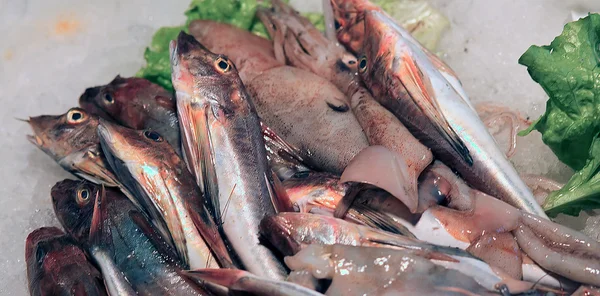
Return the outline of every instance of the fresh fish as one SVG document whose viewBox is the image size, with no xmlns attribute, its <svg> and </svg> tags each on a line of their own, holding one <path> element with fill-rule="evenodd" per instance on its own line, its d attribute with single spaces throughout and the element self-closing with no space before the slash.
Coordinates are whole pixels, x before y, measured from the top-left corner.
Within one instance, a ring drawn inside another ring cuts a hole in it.
<svg viewBox="0 0 600 296">
<path fill-rule="evenodd" d="M 224 56 L 215 54 L 209 51 L 191 36 L 182 32 L 171 44 L 172 79 L 177 98 L 177 106 L 183 137 L 183 144 L 188 163 L 195 173 L 197 179 L 201 179 L 206 197 L 218 222 L 221 226 L 236 254 L 247 270 L 260 276 L 272 279 L 283 279 L 286 274 L 282 264 L 269 249 L 259 243 L 258 236 L 258 225 L 263 217 L 275 214 L 273 189 L 269 185 L 272 179 L 272 175 L 268 168 L 264 141 L 258 116 L 233 63 Z"/>
<path fill-rule="evenodd" d="M 371 95 L 369 91 L 365 89 L 357 74 L 356 59 L 341 46 L 335 42 L 329 40 L 305 18 L 281 1 L 272 1 L 273 8 L 259 10 L 258 15 L 265 24 L 272 37 L 285 33 L 285 38 L 274 39 L 274 46 L 284 52 L 286 58 L 293 65 L 312 72 L 330 81 L 343 91 L 350 100 L 350 105 L 353 112 L 365 133 L 371 145 L 380 145 L 385 147 L 402 158 L 407 164 L 404 175 L 405 179 L 401 182 L 395 182 L 396 192 L 401 191 L 402 195 L 397 197 L 403 200 L 412 212 L 418 212 L 418 203 L 417 178 L 432 161 L 433 157 L 431 151 L 412 135 L 393 114 L 377 103 Z M 361 168 L 354 171 L 355 178 L 375 180 L 390 177 L 390 173 L 384 169 L 388 164 L 392 166 L 393 162 L 387 162 L 378 167 L 380 174 L 374 174 Z"/>
<path fill-rule="evenodd" d="M 100 272 L 88 261 L 83 250 L 76 245 L 74 240 L 67 236 L 60 230 L 54 227 L 45 227 L 34 230 L 27 236 L 25 252 L 30 295 L 35 296 L 41 295 L 66 296 L 75 295 L 100 296 L 107 295 Z"/>
<path fill-rule="evenodd" d="M 211 214 L 205 206 L 202 193 L 184 163 L 169 144 L 157 132 L 149 130 L 135 130 L 120 126 L 102 119 L 98 129 L 102 148 L 113 170 L 124 184 L 135 196 L 138 201 L 148 212 L 153 220 L 161 220 L 165 222 L 179 255 L 186 264 L 193 268 L 201 268 L 222 266 L 229 267 L 233 266 L 225 243 L 220 234 Z M 213 253 L 217 261 L 212 258 Z"/>
<path fill-rule="evenodd" d="M 397 29 L 398 25 L 382 13 L 375 11 L 365 11 L 364 15 L 365 35 L 363 53 L 358 63 L 359 72 L 364 81 L 379 102 L 395 114 L 422 143 L 432 148 L 434 155 L 457 171 L 474 187 L 528 212 L 537 214 L 542 217 L 547 217 L 530 191 L 507 159 L 473 109 L 436 68 L 422 51 L 412 43 Z"/>
<path fill-rule="evenodd" d="M 476 282 L 485 287 L 490 291 L 496 291 L 501 288 L 514 293 L 524 292 L 539 288 L 545 291 L 555 291 L 555 290 L 539 287 L 534 283 L 511 278 L 503 272 L 460 249 L 435 244 L 393 234 L 363 226 L 350 223 L 343 220 L 318 215 L 297 213 L 281 213 L 275 216 L 266 218 L 261 222 L 261 233 L 267 239 L 284 255 L 294 255 L 308 245 L 314 244 L 329 245 L 335 244 L 368 247 L 378 247 L 399 249 L 430 260 L 437 265 L 456 270 L 474 278 Z"/>
<path fill-rule="evenodd" d="M 80 106 L 90 113 L 119 124 L 137 130 L 147 129 L 159 132 L 181 157 L 181 144 L 178 119 L 176 109 L 176 102 L 171 93 L 160 86 L 145 79 L 136 77 L 126 78 L 117 75 L 111 82 L 105 85 L 86 89 L 79 99 Z"/>
<path fill-rule="evenodd" d="M 284 187 L 294 207 L 295 212 L 318 214 L 332 216 L 340 201 L 347 193 L 350 186 L 346 183 L 341 183 L 339 177 L 330 173 L 302 172 L 283 182 Z M 363 224 L 375 228 L 408 236 L 413 236 L 403 224 L 397 220 L 414 221 L 419 217 L 411 214 L 404 204 L 385 191 L 373 188 L 364 190 L 359 193 L 344 219 L 359 224 Z"/>
<path fill-rule="evenodd" d="M 142 213 L 124 196 L 117 191 L 105 190 L 96 185 L 91 184 L 94 194 L 90 201 L 93 205 L 93 213 L 90 222 L 66 226 L 69 232 L 80 233 L 85 231 L 74 229 L 83 225 L 91 225 L 89 232 L 89 237 L 84 237 L 80 243 L 86 246 L 89 253 L 101 270 L 104 277 L 109 294 L 114 295 L 209 295 L 204 289 L 185 277 L 181 275 L 183 264 L 177 257 L 176 253 L 162 238 Z M 56 214 L 60 217 L 67 211 L 78 210 L 71 208 L 63 208 Z M 65 195 L 63 198 L 72 198 Z"/>
<path fill-rule="evenodd" d="M 68 234 L 76 240 L 80 242 L 85 240 L 89 235 L 89 230 L 91 226 L 91 220 L 93 212 L 94 199 L 100 187 L 96 184 L 86 181 L 65 179 L 56 183 L 51 190 L 51 195 L 54 211 L 58 220 Z M 113 189 L 107 189 L 112 195 Z"/>
<path fill-rule="evenodd" d="M 333 9 L 337 32 L 337 40 L 345 46 L 350 51 L 355 54 L 360 54 L 363 47 L 365 37 L 364 12 L 371 10 L 386 14 L 382 8 L 372 3 L 368 0 L 330 0 L 332 9 Z M 396 29 L 403 33 L 406 39 L 426 55 L 429 60 L 447 80 L 457 92 L 459 92 L 467 104 L 474 110 L 476 110 L 468 98 L 456 73 L 434 53 L 430 51 L 414 38 L 409 31 L 400 26 L 396 26 Z M 418 27 L 419 23 L 415 25 Z"/>
<path fill-rule="evenodd" d="M 428 171 L 443 181 L 437 184 L 444 184 L 440 187 L 440 193 L 446 198 L 445 202 L 446 206 L 433 206 L 427 209 L 414 226 L 408 223 L 404 224 L 418 239 L 435 244 L 463 249 L 480 258 L 496 268 L 497 272 L 513 279 L 521 279 L 538 284 L 540 288 L 544 286 L 569 291 L 576 287 L 571 281 L 547 272 L 528 258 L 521 250 L 528 251 L 520 245 L 525 241 L 516 239 L 515 231 L 523 227 L 523 214 L 515 208 L 505 203 L 479 191 L 468 187 L 451 169 L 436 161 Z M 547 225 L 536 230 L 535 235 L 525 229 L 528 243 L 535 244 L 537 240 L 536 236 L 546 236 L 545 231 L 559 230 Z M 540 258 L 537 254 L 542 253 L 541 248 L 536 250 L 533 257 L 541 262 L 545 263 L 550 260 Z M 590 259 L 589 266 L 593 266 L 594 261 Z M 551 267 L 551 271 L 559 271 L 555 267 Z M 569 257 L 574 261 L 581 259 Z"/>
<path fill-rule="evenodd" d="M 28 136 L 29 141 L 35 145 L 51 157 L 66 170 L 74 175 L 93 182 L 111 187 L 119 186 L 119 182 L 110 170 L 105 158 L 100 149 L 98 136 L 96 130 L 98 123 L 98 119 L 95 115 L 89 114 L 84 110 L 79 108 L 72 108 L 63 115 L 45 115 L 34 117 L 30 117 L 28 121 L 33 131 L 34 135 Z"/>
<path fill-rule="evenodd" d="M 249 272 L 235 269 L 201 269 L 199 270 L 187 271 L 186 275 L 201 281 L 205 281 L 221 285 L 227 287 L 232 295 L 233 292 L 248 293 L 257 296 L 318 296 L 323 294 L 294 283 L 263 278 L 257 276 Z"/>
<path fill-rule="evenodd" d="M 285 66 L 284 61 L 278 61 L 269 41 L 232 26 L 209 21 L 194 21 L 190 26 L 190 32 L 203 44 L 212 51 L 227 55 L 237 67 L 243 82 L 252 98 L 259 116 L 264 122 L 290 144 L 298 148 L 309 159 L 316 169 L 340 174 L 353 156 L 368 145 L 368 141 L 352 112 L 344 94 L 327 80 L 307 71 L 293 67 Z M 224 38 L 229 35 L 232 39 Z M 238 46 L 243 42 L 244 46 Z"/>
<path fill-rule="evenodd" d="M 325 293 L 327 295 L 493 295 L 471 278 L 457 271 L 437 265 L 426 259 L 402 250 L 382 248 L 341 245 L 310 245 L 294 256 L 285 258 L 286 264 L 293 270 L 309 270 L 316 278 L 333 280 Z"/>
</svg>

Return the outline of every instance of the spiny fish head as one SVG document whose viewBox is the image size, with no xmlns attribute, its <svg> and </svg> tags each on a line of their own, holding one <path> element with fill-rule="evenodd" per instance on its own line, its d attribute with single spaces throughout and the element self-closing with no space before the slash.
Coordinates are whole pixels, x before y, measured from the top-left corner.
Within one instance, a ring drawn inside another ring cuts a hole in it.
<svg viewBox="0 0 600 296">
<path fill-rule="evenodd" d="M 67 179 L 57 183 L 52 187 L 51 194 L 54 209 L 57 217 L 64 229 L 79 242 L 85 242 L 89 233 L 94 207 L 94 202 L 97 195 L 100 192 L 101 186 L 87 181 L 73 180 Z"/>
<path fill-rule="evenodd" d="M 170 101 L 169 108 L 174 109 L 174 103 L 171 99 L 171 94 L 161 87 L 145 79 L 136 77 L 124 78 L 118 74 L 111 82 L 105 85 L 86 89 L 79 99 L 80 106 L 90 113 L 105 119 L 125 124 L 134 128 L 141 128 L 145 122 L 144 114 L 137 110 L 153 103 L 157 97 L 161 99 L 160 104 L 163 101 Z"/>
<path fill-rule="evenodd" d="M 248 103 L 244 94 L 245 90 L 235 66 L 231 60 L 224 55 L 212 53 L 192 36 L 181 31 L 176 41 L 172 41 L 170 47 L 171 51 L 172 75 L 172 80 L 179 100 L 192 99 L 191 104 L 208 104 L 212 106 L 214 113 L 221 113 L 226 116 L 240 110 L 246 110 L 243 106 Z"/>
<path fill-rule="evenodd" d="M 63 158 L 70 153 L 98 143 L 98 138 L 95 131 L 98 124 L 97 117 L 89 114 L 84 110 L 80 108 L 72 108 L 63 115 L 46 115 L 30 117 L 28 121 L 33 131 L 33 135 L 28 136 L 29 141 L 57 159 Z"/>
<path fill-rule="evenodd" d="M 364 13 L 365 39 L 358 60 L 358 71 L 361 77 L 369 87 L 373 89 L 374 94 L 378 95 L 379 89 L 387 86 L 390 75 L 401 61 L 396 52 L 397 47 L 398 35 L 393 29 L 382 14 L 376 11 L 368 11 Z"/>
<path fill-rule="evenodd" d="M 150 130 L 135 130 L 118 125 L 105 120 L 101 119 L 98 128 L 98 132 L 103 150 L 107 157 L 113 157 L 125 163 L 134 163 L 140 166 L 147 166 L 162 167 L 162 163 L 176 161 L 180 159 L 176 157 L 176 153 L 171 146 L 158 132 Z"/>
</svg>

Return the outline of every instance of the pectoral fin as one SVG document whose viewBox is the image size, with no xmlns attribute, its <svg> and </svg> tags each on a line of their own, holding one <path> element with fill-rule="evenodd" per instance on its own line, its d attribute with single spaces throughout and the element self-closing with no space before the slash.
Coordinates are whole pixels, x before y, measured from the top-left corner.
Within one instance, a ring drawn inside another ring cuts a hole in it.
<svg viewBox="0 0 600 296">
<path fill-rule="evenodd" d="M 402 83 L 408 92 L 414 102 L 424 114 L 433 124 L 443 137 L 452 147 L 470 166 L 474 163 L 468 149 L 456 132 L 450 125 L 442 112 L 435 96 L 431 83 L 417 64 L 414 57 L 407 52 L 401 54 L 401 64 L 399 76 Z"/>
</svg>

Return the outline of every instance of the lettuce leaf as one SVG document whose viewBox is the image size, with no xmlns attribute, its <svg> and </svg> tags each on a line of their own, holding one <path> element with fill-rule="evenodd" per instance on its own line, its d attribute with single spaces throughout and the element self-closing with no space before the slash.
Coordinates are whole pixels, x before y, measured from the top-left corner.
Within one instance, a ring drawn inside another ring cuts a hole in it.
<svg viewBox="0 0 600 296">
<path fill-rule="evenodd" d="M 544 202 L 543 207 L 549 216 L 553 217 L 561 213 L 577 216 L 581 210 L 586 210 L 600 208 L 600 139 L 595 137 L 590 148 L 588 160 L 582 169 L 574 174 L 564 187 L 557 191 L 551 193 Z"/>
<path fill-rule="evenodd" d="M 150 46 L 145 49 L 144 58 L 147 64 L 137 72 L 135 76 L 144 78 L 162 86 L 168 90 L 173 91 L 173 87 L 171 81 L 171 73 L 169 55 L 169 42 L 175 39 L 180 31 L 188 32 L 188 26 L 192 21 L 200 19 L 211 20 L 231 24 L 238 27 L 252 32 L 260 36 L 267 38 L 269 37 L 264 26 L 256 16 L 255 18 L 256 10 L 261 6 L 270 6 L 270 1 L 248 0 L 192 0 L 189 9 L 185 11 L 186 21 L 184 25 L 180 26 L 160 28 L 153 36 Z M 314 13 L 303 14 L 308 17 L 319 29 L 324 30 L 324 23 L 322 14 Z"/>
<path fill-rule="evenodd" d="M 549 215 L 554 216 L 559 213 L 578 215 L 581 210 L 600 207 L 600 141 L 598 137 L 600 128 L 600 14 L 590 14 L 586 17 L 565 25 L 563 32 L 547 46 L 532 46 L 519 58 L 519 63 L 526 66 L 529 73 L 533 80 L 540 84 L 549 97 L 544 114 L 526 130 L 519 134 L 523 136 L 534 130 L 539 131 L 545 144 L 549 146 L 561 161 L 577 171 L 563 188 L 550 194 L 543 206 Z"/>
<path fill-rule="evenodd" d="M 150 46 L 145 49 L 144 58 L 147 64 L 137 72 L 135 76 L 145 78 L 164 87 L 172 92 L 171 73 L 169 55 L 169 42 L 175 39 L 180 31 L 188 32 L 188 26 L 192 21 L 200 19 L 212 20 L 231 24 L 246 30 L 250 30 L 257 33 L 262 36 L 267 37 L 264 27 L 261 28 L 258 24 L 262 25 L 255 15 L 257 8 L 261 5 L 268 5 L 267 1 L 263 1 L 253 0 L 192 0 L 192 1 L 187 11 L 185 11 L 186 21 L 184 25 L 180 26 L 160 28 L 153 36 Z"/>
<path fill-rule="evenodd" d="M 600 14 L 591 14 L 584 18 L 566 25 L 561 35 L 555 38 L 549 46 L 532 46 L 519 58 L 519 63 L 526 66 L 529 73 L 533 80 L 540 84 L 549 97 L 545 113 L 525 131 L 520 134 L 525 135 L 536 129 L 541 133 L 544 143 L 550 147 L 560 160 L 574 169 L 579 171 L 586 163 L 589 149 L 595 136 L 600 130 L 600 60 L 599 42 L 600 38 Z"/>
</svg>

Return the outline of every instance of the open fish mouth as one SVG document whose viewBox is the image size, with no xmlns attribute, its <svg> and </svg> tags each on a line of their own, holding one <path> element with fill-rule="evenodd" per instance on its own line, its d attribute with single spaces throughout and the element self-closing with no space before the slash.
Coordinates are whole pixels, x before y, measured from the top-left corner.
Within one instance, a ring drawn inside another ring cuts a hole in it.
<svg viewBox="0 0 600 296">
<path fill-rule="evenodd" d="M 39 147 L 42 147 L 43 145 L 43 141 L 40 136 L 34 135 L 28 135 L 26 136 L 28 140 L 28 141 L 35 145 Z"/>
</svg>

